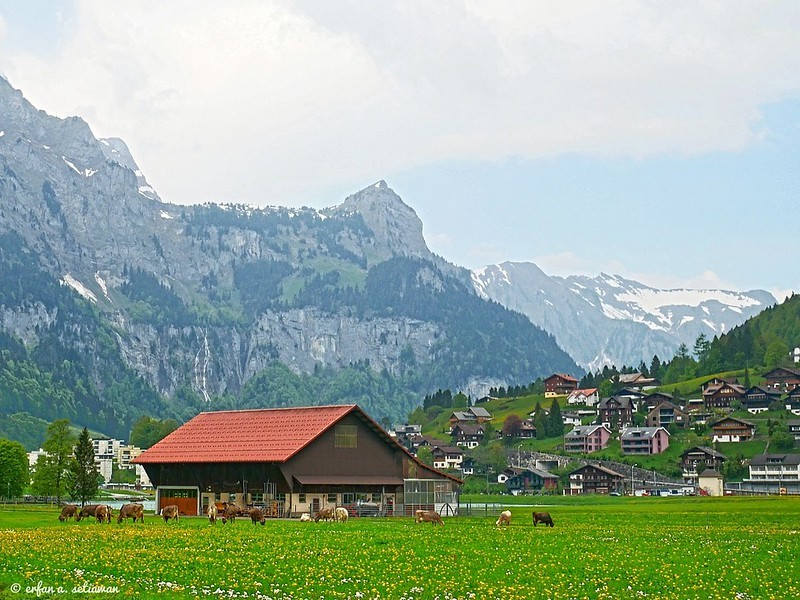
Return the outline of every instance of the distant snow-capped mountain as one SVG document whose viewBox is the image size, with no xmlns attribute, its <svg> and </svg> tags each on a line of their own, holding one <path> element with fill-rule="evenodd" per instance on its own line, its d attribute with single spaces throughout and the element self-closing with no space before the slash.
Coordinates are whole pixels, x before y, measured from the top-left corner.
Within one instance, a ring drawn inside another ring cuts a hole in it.
<svg viewBox="0 0 800 600">
<path fill-rule="evenodd" d="M 472 271 L 472 282 L 478 294 L 524 314 L 535 324 L 552 333 L 558 342 L 581 366 L 594 370 L 605 365 L 636 365 L 643 360 L 648 364 L 655 354 L 663 360 L 671 357 L 682 342 L 691 348 L 701 332 L 710 338 L 728 331 L 776 302 L 771 294 L 763 290 L 741 292 L 722 290 L 658 289 L 614 275 L 601 274 L 597 277 L 571 276 L 565 278 L 547 275 L 533 263 L 504 262 Z"/>
</svg>

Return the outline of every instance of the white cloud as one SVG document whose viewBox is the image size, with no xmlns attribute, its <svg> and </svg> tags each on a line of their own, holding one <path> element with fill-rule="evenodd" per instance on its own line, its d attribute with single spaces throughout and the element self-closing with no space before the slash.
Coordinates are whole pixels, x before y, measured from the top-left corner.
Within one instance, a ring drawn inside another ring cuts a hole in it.
<svg viewBox="0 0 800 600">
<path fill-rule="evenodd" d="M 768 3 L 601 3 L 387 0 L 343 3 L 240 0 L 234 3 L 188 0 L 160 3 L 79 1 L 56 60 L 6 52 L 0 67 L 34 104 L 58 115 L 84 115 L 97 135 L 123 137 L 158 193 L 168 201 L 242 200 L 255 204 L 303 202 L 303 196 L 324 187 L 366 181 L 437 160 L 551 156 L 562 152 L 643 156 L 666 152 L 684 154 L 741 148 L 758 136 L 759 107 L 800 91 L 800 5 L 793 1 Z"/>
</svg>

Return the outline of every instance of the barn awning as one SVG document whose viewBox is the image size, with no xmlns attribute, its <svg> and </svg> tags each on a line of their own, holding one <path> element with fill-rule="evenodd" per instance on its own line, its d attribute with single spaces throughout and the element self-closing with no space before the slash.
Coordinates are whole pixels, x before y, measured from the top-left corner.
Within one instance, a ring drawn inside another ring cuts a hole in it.
<svg viewBox="0 0 800 600">
<path fill-rule="evenodd" d="M 348 475 L 344 476 L 330 475 L 294 475 L 294 479 L 302 485 L 319 485 L 342 486 L 354 485 L 359 486 L 371 485 L 390 486 L 401 486 L 405 483 L 402 478 L 386 476 L 352 476 Z"/>
</svg>

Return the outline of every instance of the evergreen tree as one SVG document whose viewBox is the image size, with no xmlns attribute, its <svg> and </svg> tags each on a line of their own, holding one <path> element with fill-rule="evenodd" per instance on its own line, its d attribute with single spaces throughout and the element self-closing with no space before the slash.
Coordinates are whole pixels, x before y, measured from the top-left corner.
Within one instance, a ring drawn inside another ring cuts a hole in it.
<svg viewBox="0 0 800 600">
<path fill-rule="evenodd" d="M 558 401 L 554 398 L 548 418 L 548 437 L 561 437 L 564 433 L 564 425 Z"/>
<path fill-rule="evenodd" d="M 74 449 L 74 460 L 70 462 L 69 475 L 70 493 L 71 497 L 80 501 L 82 505 L 97 495 L 99 485 L 97 469 L 95 465 L 95 457 L 93 445 L 87 428 L 84 428 L 79 436 Z"/>
<path fill-rule="evenodd" d="M 547 424 L 544 412 L 539 402 L 537 401 L 534 411 L 533 423 L 536 429 L 536 435 L 537 439 L 543 439 L 547 437 L 548 431 Z"/>
<path fill-rule="evenodd" d="M 752 385 L 749 370 L 749 368 L 746 364 L 745 368 L 744 377 L 744 383 L 745 389 L 749 389 Z"/>
</svg>

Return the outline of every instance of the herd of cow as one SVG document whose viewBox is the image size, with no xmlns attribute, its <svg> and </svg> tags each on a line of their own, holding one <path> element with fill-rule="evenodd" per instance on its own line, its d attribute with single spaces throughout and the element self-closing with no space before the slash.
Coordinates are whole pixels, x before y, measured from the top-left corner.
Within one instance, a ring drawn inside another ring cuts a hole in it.
<svg viewBox="0 0 800 600">
<path fill-rule="evenodd" d="M 236 517 L 249 517 L 253 524 L 265 524 L 266 518 L 261 509 L 257 507 L 243 508 L 233 504 L 223 503 L 220 509 L 214 504 L 209 505 L 206 514 L 211 524 L 216 524 L 217 520 L 221 520 L 223 524 L 235 521 Z M 88 504 L 82 507 L 71 504 L 64 504 L 58 519 L 63 522 L 74 517 L 76 521 L 86 518 L 94 517 L 98 523 L 110 523 L 113 515 L 111 506 L 100 504 Z M 347 521 L 349 514 L 345 507 L 326 507 L 319 510 L 314 517 L 313 521 Z M 117 523 L 121 523 L 128 518 L 144 523 L 144 506 L 138 503 L 130 503 L 122 506 L 117 517 Z M 444 525 L 442 518 L 435 510 L 415 510 L 415 523 L 429 522 L 433 525 Z M 542 523 L 546 526 L 554 527 L 554 523 L 549 513 L 533 511 L 532 516 L 533 524 Z M 161 514 L 165 523 L 172 519 L 177 521 L 179 517 L 178 505 L 169 505 L 162 509 Z M 508 510 L 504 510 L 496 522 L 496 526 L 510 525 L 512 513 Z M 300 520 L 306 522 L 313 520 L 310 513 L 302 513 Z"/>
</svg>

